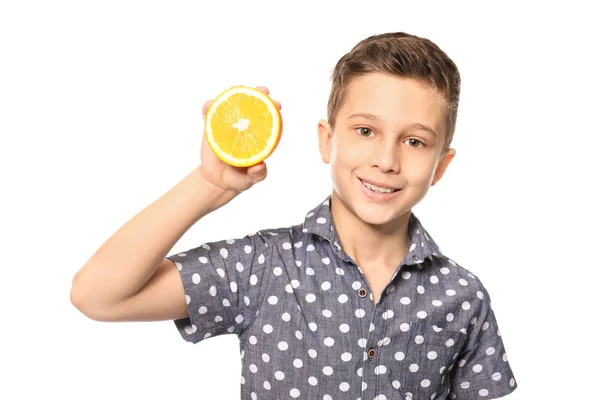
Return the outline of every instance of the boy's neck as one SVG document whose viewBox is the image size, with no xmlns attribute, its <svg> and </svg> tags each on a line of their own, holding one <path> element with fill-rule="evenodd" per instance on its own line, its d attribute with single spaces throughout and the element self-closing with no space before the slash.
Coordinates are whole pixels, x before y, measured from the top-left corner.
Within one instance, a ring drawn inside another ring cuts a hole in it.
<svg viewBox="0 0 600 400">
<path fill-rule="evenodd" d="M 387 230 L 383 230 L 381 226 L 377 226 L 366 223 L 347 208 L 342 202 L 334 189 L 331 198 L 331 208 L 332 218 L 344 252 L 359 265 L 362 270 L 366 272 L 377 269 L 395 270 L 407 254 L 410 246 L 410 239 L 408 231 L 408 225 L 411 214 L 410 210 L 396 220 L 393 229 L 386 225 Z"/>
</svg>

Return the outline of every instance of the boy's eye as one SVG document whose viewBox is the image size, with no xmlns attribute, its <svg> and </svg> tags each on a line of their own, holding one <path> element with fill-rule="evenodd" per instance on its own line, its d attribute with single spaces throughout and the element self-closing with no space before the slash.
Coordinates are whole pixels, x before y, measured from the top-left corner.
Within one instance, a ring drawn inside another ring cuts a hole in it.
<svg viewBox="0 0 600 400">
<path fill-rule="evenodd" d="M 359 127 L 361 128 L 357 128 L 357 130 L 360 136 L 366 137 L 370 136 L 370 135 L 373 131 L 369 128 L 363 127 Z"/>
<path fill-rule="evenodd" d="M 412 139 L 407 139 L 407 141 L 414 143 L 416 142 L 417 144 L 416 146 L 409 145 L 412 147 L 418 148 L 419 146 L 418 144 L 422 144 L 421 145 L 420 147 L 425 147 L 425 144 L 417 139 L 411 138 Z"/>
</svg>

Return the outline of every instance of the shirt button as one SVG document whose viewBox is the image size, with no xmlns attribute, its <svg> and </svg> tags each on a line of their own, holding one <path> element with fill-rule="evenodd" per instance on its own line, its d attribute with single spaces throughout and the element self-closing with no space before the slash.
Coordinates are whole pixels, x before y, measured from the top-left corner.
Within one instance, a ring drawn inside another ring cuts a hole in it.
<svg viewBox="0 0 600 400">
<path fill-rule="evenodd" d="M 368 354 L 369 358 L 374 358 L 376 354 L 376 353 L 375 349 L 372 348 L 368 350 Z"/>
<path fill-rule="evenodd" d="M 358 291 L 359 296 L 365 298 L 363 297 L 367 296 L 367 291 L 366 289 L 361 287 Z"/>
</svg>

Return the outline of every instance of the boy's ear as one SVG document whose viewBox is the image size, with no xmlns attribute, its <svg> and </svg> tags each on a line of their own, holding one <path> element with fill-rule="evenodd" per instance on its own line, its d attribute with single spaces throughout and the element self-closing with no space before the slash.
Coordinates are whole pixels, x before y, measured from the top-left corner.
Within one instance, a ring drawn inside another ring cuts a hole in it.
<svg viewBox="0 0 600 400">
<path fill-rule="evenodd" d="M 456 150 L 450 147 L 442 156 L 439 161 L 435 171 L 433 180 L 432 181 L 431 186 L 434 186 L 442 177 L 447 167 L 456 154 Z"/>
<path fill-rule="evenodd" d="M 333 133 L 330 125 L 326 120 L 321 119 L 318 123 L 319 148 L 323 162 L 329 164 L 330 160 L 332 143 L 332 135 Z"/>
</svg>

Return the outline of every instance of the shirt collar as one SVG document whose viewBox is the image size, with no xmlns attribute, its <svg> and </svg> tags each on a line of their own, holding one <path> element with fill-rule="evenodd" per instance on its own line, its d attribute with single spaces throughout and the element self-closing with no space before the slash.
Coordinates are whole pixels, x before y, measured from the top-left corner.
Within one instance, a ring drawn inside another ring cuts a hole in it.
<svg viewBox="0 0 600 400">
<path fill-rule="evenodd" d="M 332 219 L 331 208 L 331 194 L 326 199 L 307 213 L 305 219 L 303 226 L 303 232 L 307 232 L 318 236 L 323 240 L 327 240 L 336 254 L 346 261 L 351 261 L 345 252 L 341 249 L 339 237 L 336 230 Z M 411 211 L 408 228 L 411 243 L 408 254 L 405 258 L 405 264 L 418 264 L 423 262 L 425 258 L 432 256 L 442 257 L 441 251 L 433 239 L 424 228 L 415 214 Z"/>
</svg>

